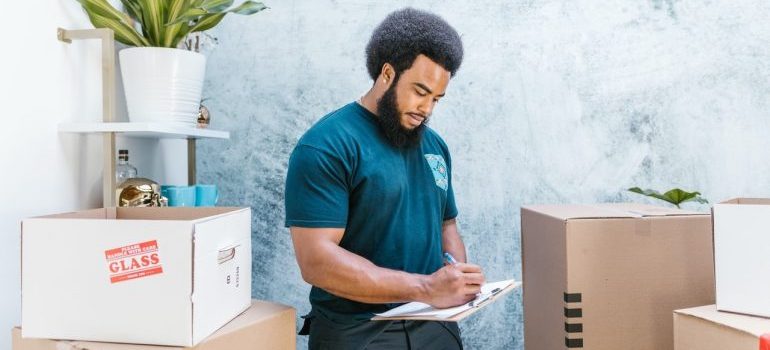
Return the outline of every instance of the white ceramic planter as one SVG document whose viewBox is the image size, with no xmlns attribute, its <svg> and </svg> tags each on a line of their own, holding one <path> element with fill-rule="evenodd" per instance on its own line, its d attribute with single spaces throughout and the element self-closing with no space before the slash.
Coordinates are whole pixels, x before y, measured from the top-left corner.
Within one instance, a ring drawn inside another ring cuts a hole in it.
<svg viewBox="0 0 770 350">
<path fill-rule="evenodd" d="M 147 47 L 136 47 L 120 50 L 119 57 L 129 117 L 130 122 L 160 122 L 173 124 L 196 126 L 204 78 L 206 60 L 204 55 L 191 51 L 169 48 Z"/>
</svg>

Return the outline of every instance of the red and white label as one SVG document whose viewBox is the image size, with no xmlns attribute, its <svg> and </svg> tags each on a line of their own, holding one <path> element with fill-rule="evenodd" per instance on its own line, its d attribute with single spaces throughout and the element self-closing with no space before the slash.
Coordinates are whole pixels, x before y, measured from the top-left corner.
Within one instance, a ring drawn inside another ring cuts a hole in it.
<svg viewBox="0 0 770 350">
<path fill-rule="evenodd" d="M 104 251 L 110 275 L 110 279 L 111 283 L 115 283 L 162 273 L 163 272 L 159 256 L 157 241 L 154 240 L 111 249 Z"/>
</svg>

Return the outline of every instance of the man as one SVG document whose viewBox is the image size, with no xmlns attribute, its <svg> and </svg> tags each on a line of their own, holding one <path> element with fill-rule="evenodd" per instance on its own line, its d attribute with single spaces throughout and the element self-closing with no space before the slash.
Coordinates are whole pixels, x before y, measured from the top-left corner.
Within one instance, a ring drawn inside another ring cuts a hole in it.
<svg viewBox="0 0 770 350">
<path fill-rule="evenodd" d="M 461 40 L 456 31 L 439 16 L 408 8 L 391 13 L 375 30 L 367 46 L 367 69 L 375 83 L 363 97 L 323 117 L 299 141 L 290 158 L 286 186 L 286 226 L 290 228 L 297 260 L 304 280 L 313 285 L 310 295 L 312 309 L 300 334 L 310 334 L 309 349 L 462 349 L 457 323 L 414 321 L 369 321 L 373 314 L 383 312 L 404 302 L 419 301 L 438 307 L 457 306 L 473 299 L 484 280 L 480 266 L 465 263 L 466 253 L 455 222 L 457 214 L 451 181 L 451 160 L 446 144 L 427 124 L 436 103 L 444 96 L 449 81 L 461 64 L 463 52 Z M 450 253 L 459 263 L 445 265 L 442 258 L 444 252 Z"/>
</svg>

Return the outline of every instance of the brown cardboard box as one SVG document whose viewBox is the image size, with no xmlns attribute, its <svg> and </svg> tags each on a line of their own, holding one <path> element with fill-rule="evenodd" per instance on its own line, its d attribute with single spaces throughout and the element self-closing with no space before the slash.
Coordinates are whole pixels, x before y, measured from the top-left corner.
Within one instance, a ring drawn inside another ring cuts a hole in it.
<svg viewBox="0 0 770 350">
<path fill-rule="evenodd" d="M 522 247 L 525 344 L 527 350 L 553 350 L 571 348 L 581 348 L 593 350 L 673 350 L 672 310 L 714 303 L 714 274 L 711 220 L 708 214 L 636 204 L 585 205 L 526 206 L 522 208 Z"/>
<path fill-rule="evenodd" d="M 12 350 L 180 350 L 184 349 L 207 350 L 245 350 L 260 349 L 295 350 L 296 346 L 295 325 L 296 314 L 293 308 L 278 304 L 261 301 L 253 300 L 250 308 L 197 345 L 193 347 L 176 347 L 75 341 L 21 338 L 21 328 L 14 328 L 12 332 Z"/>
<path fill-rule="evenodd" d="M 765 335 L 770 332 L 770 319 L 717 311 L 715 304 L 687 309 L 674 311 L 674 330 L 675 350 L 765 350 L 770 349 L 770 337 Z"/>
</svg>

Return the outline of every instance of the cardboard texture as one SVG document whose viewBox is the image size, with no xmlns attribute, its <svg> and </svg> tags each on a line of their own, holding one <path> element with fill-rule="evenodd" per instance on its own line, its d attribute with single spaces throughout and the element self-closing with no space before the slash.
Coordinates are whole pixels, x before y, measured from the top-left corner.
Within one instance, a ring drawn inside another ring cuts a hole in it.
<svg viewBox="0 0 770 350">
<path fill-rule="evenodd" d="M 674 328 L 675 350 L 761 350 L 770 349 L 770 342 L 759 337 L 770 333 L 770 319 L 717 311 L 715 304 L 704 306 L 674 311 Z"/>
<path fill-rule="evenodd" d="M 666 350 L 673 349 L 672 310 L 712 303 L 714 299 L 713 252 L 710 214 L 638 204 L 601 204 L 597 205 L 549 205 L 522 207 L 522 249 L 525 346 L 527 350 L 587 349 L 606 350 Z"/>
<path fill-rule="evenodd" d="M 770 244 L 770 236 L 767 231 L 770 226 L 770 199 L 737 198 L 713 206 L 716 289 L 716 305 L 718 310 L 770 317 L 770 280 L 764 277 L 770 269 L 770 257 L 767 253 L 767 248 Z"/>
<path fill-rule="evenodd" d="M 50 338 L 182 346 L 195 345 L 249 307 L 251 280 L 251 229 L 250 208 L 109 208 L 26 219 L 22 223 L 22 333 L 25 338 Z"/>
<path fill-rule="evenodd" d="M 278 304 L 254 300 L 250 308 L 210 336 L 194 347 L 175 347 L 129 344 L 105 343 L 93 342 L 21 338 L 22 331 L 19 327 L 12 330 L 12 350 L 181 350 L 185 349 L 204 350 L 246 350 L 259 349 L 296 350 L 295 322 L 296 314 L 293 308 Z"/>
</svg>

